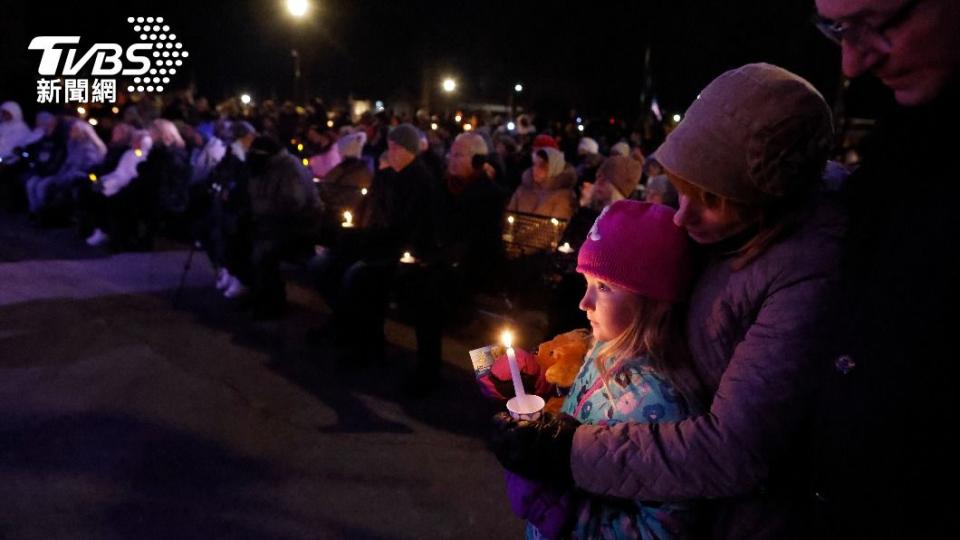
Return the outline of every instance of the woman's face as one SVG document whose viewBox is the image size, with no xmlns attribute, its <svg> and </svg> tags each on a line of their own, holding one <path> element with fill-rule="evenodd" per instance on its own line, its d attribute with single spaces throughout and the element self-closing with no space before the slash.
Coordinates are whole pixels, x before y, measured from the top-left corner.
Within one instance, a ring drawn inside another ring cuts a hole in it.
<svg viewBox="0 0 960 540">
<path fill-rule="evenodd" d="M 750 222 L 746 222 L 732 212 L 720 206 L 712 207 L 705 204 L 698 199 L 680 193 L 679 200 L 679 208 L 674 216 L 674 223 L 685 228 L 691 239 L 700 244 L 713 244 L 731 237 L 745 230 L 753 224 Z"/>
<path fill-rule="evenodd" d="M 622 288 L 607 283 L 590 274 L 584 274 L 587 284 L 586 292 L 580 302 L 579 306 L 581 310 L 585 311 L 590 322 L 594 338 L 599 341 L 607 341 L 617 338 L 627 330 L 634 319 L 638 306 L 636 294 Z"/>
<path fill-rule="evenodd" d="M 533 179 L 537 184 L 543 184 L 549 177 L 549 165 L 547 161 L 534 154 L 532 171 Z"/>
</svg>

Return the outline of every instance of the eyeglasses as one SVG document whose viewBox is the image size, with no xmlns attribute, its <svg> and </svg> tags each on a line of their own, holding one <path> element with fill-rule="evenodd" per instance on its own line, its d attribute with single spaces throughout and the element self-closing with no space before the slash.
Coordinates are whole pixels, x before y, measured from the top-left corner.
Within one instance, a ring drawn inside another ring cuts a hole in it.
<svg viewBox="0 0 960 540">
<path fill-rule="evenodd" d="M 848 21 L 827 19 L 818 15 L 814 15 L 814 24 L 826 37 L 835 43 L 840 44 L 845 40 L 849 45 L 859 49 L 868 49 L 889 50 L 891 45 L 886 35 L 887 32 L 907 20 L 917 6 L 921 4 L 921 0 L 908 0 L 895 11 L 886 17 L 878 24 L 868 24 L 862 21 Z"/>
</svg>

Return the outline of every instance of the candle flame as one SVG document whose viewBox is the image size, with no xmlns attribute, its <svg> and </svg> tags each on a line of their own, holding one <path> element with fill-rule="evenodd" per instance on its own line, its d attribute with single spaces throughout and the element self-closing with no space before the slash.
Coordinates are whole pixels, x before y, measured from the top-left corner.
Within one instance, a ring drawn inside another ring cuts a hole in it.
<svg viewBox="0 0 960 540">
<path fill-rule="evenodd" d="M 347 223 L 352 222 L 352 213 L 348 211 L 344 211 L 343 214 L 344 219 Z"/>
<path fill-rule="evenodd" d="M 504 329 L 501 334 L 500 339 L 503 346 L 508 348 L 512 347 L 513 339 L 514 339 L 513 332 L 508 329 Z"/>
<path fill-rule="evenodd" d="M 514 224 L 515 220 L 516 219 L 512 216 L 508 216 L 507 220 L 510 225 Z"/>
</svg>

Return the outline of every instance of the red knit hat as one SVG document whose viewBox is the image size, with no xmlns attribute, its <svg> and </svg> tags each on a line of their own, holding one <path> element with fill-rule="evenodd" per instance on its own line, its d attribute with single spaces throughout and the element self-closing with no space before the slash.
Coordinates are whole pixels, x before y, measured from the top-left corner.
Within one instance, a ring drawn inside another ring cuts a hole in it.
<svg viewBox="0 0 960 540">
<path fill-rule="evenodd" d="M 535 149 L 547 147 L 559 149 L 558 143 L 556 141 L 552 136 L 545 134 L 540 134 L 535 137 L 531 146 Z"/>
<path fill-rule="evenodd" d="M 589 274 L 609 283 L 656 300 L 675 302 L 685 297 L 691 276 L 689 239 L 684 228 L 676 226 L 673 222 L 674 210 L 668 206 L 629 200 L 621 200 L 611 204 L 602 211 L 579 251 L 577 272 Z"/>
</svg>

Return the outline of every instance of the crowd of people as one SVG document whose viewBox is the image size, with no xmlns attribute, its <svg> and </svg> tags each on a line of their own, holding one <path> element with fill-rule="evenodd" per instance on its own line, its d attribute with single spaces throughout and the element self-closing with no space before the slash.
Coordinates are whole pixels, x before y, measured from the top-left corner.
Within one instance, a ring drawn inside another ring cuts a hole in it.
<svg viewBox="0 0 960 540">
<path fill-rule="evenodd" d="M 4 207 L 26 212 L 38 227 L 73 226 L 88 244 L 116 250 L 149 250 L 159 236 L 198 245 L 205 250 L 217 272 L 213 285 L 261 319 L 281 318 L 286 304 L 282 262 L 303 265 L 334 312 L 330 321 L 310 333 L 310 341 L 348 344 L 349 365 L 376 363 L 384 354 L 383 324 L 390 298 L 394 296 L 416 324 L 420 364 L 410 383 L 425 391 L 439 382 L 442 323 L 452 315 L 469 316 L 472 299 L 479 293 L 503 294 L 507 248 L 513 237 L 505 234 L 507 214 L 555 223 L 565 245 L 574 250 L 580 247 L 598 213 L 613 201 L 646 198 L 677 206 L 677 194 L 655 163 L 625 140 L 599 141 L 558 125 L 536 132 L 531 115 L 523 115 L 512 131 L 501 118 L 473 118 L 468 125 L 419 112 L 412 118 L 371 111 L 354 118 L 327 111 L 320 104 L 239 106 L 232 99 L 212 108 L 206 100 L 183 93 L 161 100 L 143 99 L 113 108 L 37 112 L 33 130 L 27 125 L 17 102 L 4 102 L 0 136 L 0 176 Z M 539 272 L 555 253 L 556 242 L 545 246 L 524 245 L 527 275 Z M 571 269 L 562 273 L 557 299 L 580 295 L 584 286 Z M 585 322 L 575 310 L 558 308 L 551 324 L 557 332 Z M 439 296 L 434 283 L 443 283 L 445 294 Z M 400 263 L 405 253 L 415 264 Z M 530 289 L 516 277 L 517 287 Z"/>
<path fill-rule="evenodd" d="M 756 62 L 721 73 L 701 91 L 680 122 L 649 157 L 635 138 L 587 138 L 569 125 L 546 125 L 538 132 L 526 114 L 510 130 L 502 120 L 455 123 L 423 113 L 406 119 L 378 112 L 350 120 L 318 108 L 264 107 L 254 113 L 182 99 L 157 112 L 143 103 L 104 116 L 95 130 L 87 119 L 40 112 L 31 131 L 16 102 L 0 105 L 0 170 L 5 205 L 27 211 L 38 224 L 73 222 L 89 244 L 144 249 L 161 233 L 200 244 L 218 270 L 216 285 L 229 298 L 248 298 L 256 317 L 282 317 L 285 300 L 280 261 L 301 261 L 330 305 L 333 317 L 309 339 L 353 344 L 351 365 L 375 364 L 384 354 L 383 326 L 391 293 L 408 310 L 417 332 L 419 389 L 438 382 L 443 322 L 478 293 L 503 289 L 509 244 L 516 242 L 505 216 L 526 216 L 563 226 L 562 236 L 534 256 L 555 257 L 560 245 L 575 254 L 549 290 L 555 333 L 590 325 L 592 344 L 570 388 L 545 386 L 543 369 L 533 354 L 517 354 L 520 369 L 541 392 L 566 395 L 559 413 L 544 412 L 534 419 L 497 414 L 491 446 L 506 471 L 511 508 L 527 522 L 526 538 L 852 538 L 941 537 L 957 527 L 931 485 L 952 479 L 956 448 L 946 435 L 955 406 L 950 331 L 958 261 L 948 242 L 960 228 L 952 208 L 959 183 L 941 130 L 958 120 L 960 77 L 960 6 L 946 0 L 817 0 L 819 29 L 842 46 L 843 70 L 850 78 L 871 72 L 892 90 L 897 106 L 863 151 L 856 171 L 830 161 L 837 142 L 831 108 L 811 83 L 781 67 Z M 494 400 L 512 398 L 507 381 L 490 379 L 482 387 Z M 894 196 L 906 180 L 926 186 L 923 197 Z M 482 378 L 508 372 L 506 355 Z"/>
</svg>

